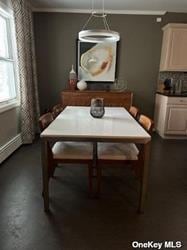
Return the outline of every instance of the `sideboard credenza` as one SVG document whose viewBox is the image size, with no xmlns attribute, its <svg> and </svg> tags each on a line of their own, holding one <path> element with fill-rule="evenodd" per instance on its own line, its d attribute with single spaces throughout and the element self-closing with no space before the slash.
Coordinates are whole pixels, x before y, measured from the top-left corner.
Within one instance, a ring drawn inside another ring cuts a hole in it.
<svg viewBox="0 0 187 250">
<path fill-rule="evenodd" d="M 63 107 L 70 106 L 90 106 L 91 100 L 93 98 L 104 98 L 104 105 L 110 107 L 114 106 L 119 107 L 123 107 L 129 110 L 129 109 L 132 104 L 133 97 L 133 93 L 129 91 L 118 92 L 114 91 L 93 91 L 89 90 L 85 91 L 78 91 L 80 90 L 74 91 L 69 90 L 65 90 L 61 92 L 61 100 Z"/>
</svg>

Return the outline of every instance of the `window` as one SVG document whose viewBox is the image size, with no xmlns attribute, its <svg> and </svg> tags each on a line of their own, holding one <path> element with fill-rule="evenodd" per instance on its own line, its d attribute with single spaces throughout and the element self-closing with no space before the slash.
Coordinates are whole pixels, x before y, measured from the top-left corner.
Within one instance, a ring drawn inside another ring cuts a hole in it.
<svg viewBox="0 0 187 250">
<path fill-rule="evenodd" d="M 6 13 L 0 6 L 0 109 L 5 106 L 9 105 L 13 102 L 15 103 L 17 96 L 16 79 L 17 79 L 16 75 L 15 50 L 16 52 L 15 41 L 15 33 L 13 27 L 13 20 L 12 16 L 8 13 Z"/>
</svg>

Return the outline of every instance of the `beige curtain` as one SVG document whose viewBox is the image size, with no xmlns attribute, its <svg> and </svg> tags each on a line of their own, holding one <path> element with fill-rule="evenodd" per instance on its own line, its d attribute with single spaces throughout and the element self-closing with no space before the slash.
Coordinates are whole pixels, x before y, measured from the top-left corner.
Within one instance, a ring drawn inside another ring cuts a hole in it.
<svg viewBox="0 0 187 250">
<path fill-rule="evenodd" d="M 21 130 L 23 143 L 32 143 L 33 139 L 34 139 L 37 128 L 39 113 L 38 91 L 37 86 L 36 66 L 35 59 L 34 37 L 33 30 L 33 24 L 31 6 L 27 0 L 12 0 L 12 4 L 14 13 L 15 24 L 17 45 L 18 53 L 18 61 L 20 84 L 20 90 L 21 108 L 20 106 L 21 112 Z"/>
</svg>

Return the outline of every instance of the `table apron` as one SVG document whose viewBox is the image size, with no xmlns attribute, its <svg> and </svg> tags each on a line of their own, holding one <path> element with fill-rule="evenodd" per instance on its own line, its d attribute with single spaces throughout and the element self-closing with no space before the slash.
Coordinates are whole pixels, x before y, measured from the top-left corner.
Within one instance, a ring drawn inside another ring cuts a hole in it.
<svg viewBox="0 0 187 250">
<path fill-rule="evenodd" d="M 119 142 L 123 143 L 124 142 L 129 143 L 146 144 L 151 141 L 151 138 L 110 138 L 112 137 L 105 138 L 93 137 L 95 138 L 89 137 L 55 137 L 50 137 L 44 136 L 46 137 L 41 137 L 41 140 L 44 141 L 52 142 L 63 141 L 72 141 L 89 142 Z"/>
</svg>

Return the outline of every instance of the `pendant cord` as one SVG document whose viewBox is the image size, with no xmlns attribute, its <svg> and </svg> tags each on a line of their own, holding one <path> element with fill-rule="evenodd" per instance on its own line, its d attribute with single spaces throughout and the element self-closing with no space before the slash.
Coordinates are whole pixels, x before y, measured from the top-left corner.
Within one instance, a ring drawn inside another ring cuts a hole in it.
<svg viewBox="0 0 187 250">
<path fill-rule="evenodd" d="M 105 15 L 104 6 L 104 0 L 102 0 L 102 7 L 103 17 Z"/>
<path fill-rule="evenodd" d="M 94 0 L 92 0 L 92 14 L 94 11 Z"/>
<path fill-rule="evenodd" d="M 92 0 L 91 5 L 91 14 L 84 25 L 83 24 L 82 30 L 84 30 L 87 26 L 94 15 L 95 14 L 94 5 L 94 0 Z"/>
<path fill-rule="evenodd" d="M 92 18 L 93 16 L 93 14 L 91 14 L 84 25 L 83 24 L 82 30 L 84 30 Z"/>
<path fill-rule="evenodd" d="M 91 0 L 91 12 L 85 23 L 82 28 L 82 31 L 79 32 L 78 37 L 80 41 L 85 42 L 95 43 L 112 42 L 116 42 L 120 40 L 120 36 L 119 33 L 111 30 L 107 21 L 107 15 L 105 12 L 104 0 L 100 0 L 101 2 L 100 10 L 95 11 L 95 5 L 94 1 L 96 0 Z M 101 22 L 104 26 L 104 29 L 87 29 L 86 31 L 86 28 L 93 17 L 94 18 L 98 20 L 100 20 L 97 18 L 100 18 Z"/>
<path fill-rule="evenodd" d="M 82 30 L 84 30 L 87 26 L 92 18 L 93 17 L 97 18 L 98 17 L 102 18 L 103 20 L 104 27 L 106 30 L 110 30 L 110 28 L 107 21 L 107 17 L 106 19 L 107 15 L 105 13 L 104 4 L 104 0 L 102 0 L 102 14 L 97 14 L 95 11 L 94 0 L 92 0 L 92 7 L 91 7 L 92 9 L 91 14 L 84 25 L 83 24 Z"/>
<path fill-rule="evenodd" d="M 110 28 L 107 21 L 106 14 L 103 18 L 103 22 L 104 22 L 105 29 L 110 30 Z"/>
</svg>

